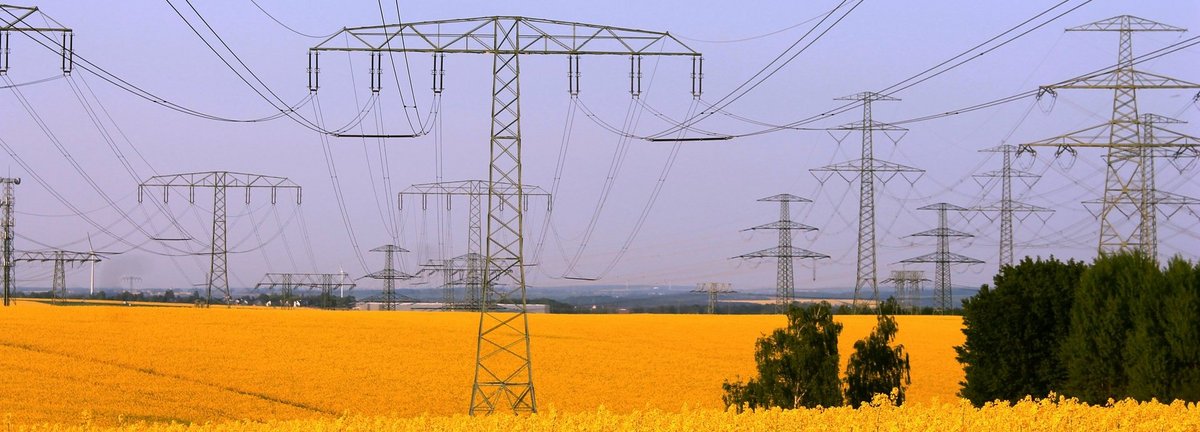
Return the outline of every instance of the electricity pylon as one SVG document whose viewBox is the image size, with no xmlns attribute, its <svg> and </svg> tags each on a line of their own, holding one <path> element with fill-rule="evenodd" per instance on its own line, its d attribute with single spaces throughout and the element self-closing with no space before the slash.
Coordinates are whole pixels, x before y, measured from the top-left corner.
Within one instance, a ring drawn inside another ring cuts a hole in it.
<svg viewBox="0 0 1200 432">
<path fill-rule="evenodd" d="M 212 304 L 212 292 L 215 287 L 223 296 L 227 305 L 233 298 L 228 284 L 227 225 L 226 188 L 244 189 L 245 193 L 245 203 L 250 204 L 252 189 L 270 189 L 271 203 L 275 205 L 278 189 L 295 189 L 297 206 L 301 203 L 302 197 L 301 187 L 286 178 L 253 174 L 222 171 L 212 171 L 154 176 L 138 185 L 138 203 L 142 202 L 144 189 L 148 187 L 161 187 L 163 191 L 163 201 L 168 203 L 171 189 L 186 189 L 188 203 L 195 203 L 195 188 L 209 188 L 213 190 L 213 210 L 210 270 L 208 276 L 206 304 Z"/>
<path fill-rule="evenodd" d="M 719 294 L 738 293 L 732 289 L 730 283 L 708 282 L 697 283 L 697 288 L 689 291 L 695 293 L 702 293 L 706 294 L 708 298 L 707 309 L 707 314 L 715 314 Z"/>
<path fill-rule="evenodd" d="M 135 293 L 135 284 L 142 281 L 142 278 L 139 276 L 126 276 L 121 278 L 121 280 L 127 283 L 129 288 L 129 293 Z"/>
<path fill-rule="evenodd" d="M 8 74 L 11 45 L 10 36 L 12 32 L 27 34 L 33 33 L 47 37 L 44 33 L 58 33 L 61 37 L 61 42 L 53 41 L 61 47 L 60 55 L 63 73 L 69 75 L 73 67 L 73 33 L 72 29 L 64 27 L 44 14 L 40 14 L 39 8 L 0 4 L 0 75 Z M 37 25 L 32 22 L 36 13 L 42 15 L 36 20 L 42 20 L 45 24 Z M 56 25 L 50 25 L 51 21 Z"/>
<path fill-rule="evenodd" d="M 523 171 L 521 162 L 520 57 L 524 55 L 566 55 L 572 71 L 569 90 L 573 94 L 578 88 L 579 57 L 597 55 L 630 56 L 630 93 L 636 97 L 641 91 L 641 58 L 645 56 L 686 56 L 696 60 L 701 55 L 667 33 L 581 23 L 510 16 L 486 17 L 344 28 L 309 50 L 309 55 L 318 59 L 321 51 L 357 51 L 370 53 L 373 61 L 371 91 L 378 92 L 381 86 L 382 53 L 411 52 L 432 53 L 435 61 L 447 54 L 481 54 L 492 56 L 491 122 L 488 201 L 480 320 L 474 380 L 469 414 L 490 414 L 499 409 L 516 413 L 537 411 L 526 308 L 523 196 L 519 187 L 515 195 L 499 194 L 494 185 L 502 183 L 521 185 Z M 439 66 L 434 67 L 435 92 L 441 88 Z M 500 304 L 513 304 L 515 311 L 489 307 Z M 319 68 L 310 68 L 310 83 L 317 83 L 313 74 Z"/>
<path fill-rule="evenodd" d="M 0 185 L 4 185 L 0 203 L 0 247 L 2 247 L 2 253 L 0 257 L 0 275 L 3 279 L 3 306 L 9 306 L 14 284 L 14 224 L 14 186 L 20 184 L 20 178 L 0 178 Z"/>
<path fill-rule="evenodd" d="M 738 256 L 734 258 L 752 259 L 777 258 L 777 278 L 776 311 L 784 314 L 795 299 L 795 281 L 793 266 L 795 258 L 808 259 L 829 259 L 827 255 L 792 246 L 792 231 L 814 231 L 818 228 L 792 221 L 790 217 L 790 203 L 795 202 L 812 202 L 811 200 L 791 194 L 779 194 L 757 200 L 764 202 L 778 202 L 780 206 L 780 215 L 778 221 L 749 228 L 742 231 L 755 230 L 778 230 L 778 246 Z"/>
<path fill-rule="evenodd" d="M 999 267 L 1013 266 L 1014 245 L 1013 222 L 1014 215 L 1020 214 L 1017 219 L 1022 221 L 1031 214 L 1050 213 L 1054 210 L 1025 203 L 1012 198 L 1012 178 L 1029 179 L 1038 179 L 1040 175 L 1030 172 L 1012 168 L 1012 160 L 1014 153 L 1020 153 L 1020 147 L 1008 144 L 1001 145 L 981 150 L 981 152 L 1002 153 L 1002 166 L 1000 170 L 995 170 L 975 175 L 975 177 L 1000 179 L 1001 191 L 1001 199 L 997 202 L 974 206 L 969 211 L 987 214 L 997 213 L 1000 223 Z"/>
<path fill-rule="evenodd" d="M 1138 113 L 1136 94 L 1138 89 L 1193 89 L 1200 88 L 1197 84 L 1135 69 L 1132 42 L 1132 32 L 1183 32 L 1185 29 L 1127 15 L 1116 17 L 1068 29 L 1066 31 L 1092 31 L 1119 32 L 1118 63 L 1114 69 L 1074 78 L 1055 84 L 1041 87 L 1041 92 L 1054 94 L 1057 89 L 1110 89 L 1114 91 L 1112 116 L 1110 121 L 1100 125 L 1023 145 L 1027 147 L 1057 147 L 1057 155 L 1065 151 L 1075 154 L 1077 147 L 1093 147 L 1107 149 L 1105 183 L 1099 214 L 1099 253 L 1110 253 L 1125 250 L 1140 251 L 1148 255 L 1157 250 L 1156 239 L 1151 237 L 1155 196 L 1153 188 L 1152 149 L 1177 148 L 1196 143 L 1165 143 L 1157 144 L 1144 142 L 1143 126 Z"/>
<path fill-rule="evenodd" d="M 49 251 L 17 251 L 14 257 L 13 262 L 51 262 L 53 267 L 51 297 L 52 301 L 58 298 L 66 298 L 65 268 L 67 264 L 93 263 L 100 261 L 100 256 L 92 252 L 79 252 L 60 250 L 51 250 Z"/>
<path fill-rule="evenodd" d="M 444 302 L 448 305 L 454 303 L 453 285 L 450 280 L 460 279 L 465 288 L 464 304 L 478 306 L 483 277 L 482 223 L 482 199 L 489 195 L 489 182 L 481 180 L 467 180 L 432 183 L 415 184 L 398 194 L 398 203 L 402 212 L 405 198 L 420 198 L 422 211 L 427 208 L 429 195 L 446 197 L 446 209 L 451 210 L 454 197 L 467 197 L 469 204 L 468 218 L 467 253 L 456 257 L 438 262 L 432 261 L 424 266 L 432 271 L 437 269 L 443 272 L 444 288 Z M 521 205 L 528 210 L 530 197 L 545 197 L 548 210 L 553 203 L 550 194 L 537 186 L 524 184 L 519 187 L 512 183 L 496 182 L 492 184 L 497 195 L 515 196 L 519 191 L 523 201 Z M 455 272 L 461 272 L 461 278 L 454 278 Z M 465 268 L 455 270 L 459 264 L 465 264 Z"/>
<path fill-rule="evenodd" d="M 895 288 L 895 298 L 901 309 L 913 314 L 920 310 L 921 288 L 921 283 L 929 280 L 924 275 L 924 271 L 914 270 L 892 270 L 890 278 L 883 281 L 883 283 L 893 283 Z"/>
<path fill-rule="evenodd" d="M 395 256 L 396 253 L 404 253 L 410 251 L 395 245 L 388 244 L 371 249 L 371 252 L 382 252 L 384 255 L 384 265 L 382 270 L 371 273 L 364 277 L 383 281 L 383 310 L 392 311 L 396 310 L 397 297 L 394 283 L 398 280 L 405 280 L 412 279 L 414 276 L 394 268 Z"/>
<path fill-rule="evenodd" d="M 1142 144 L 1150 146 L 1146 160 L 1147 188 L 1153 200 L 1149 203 L 1153 208 L 1146 213 L 1147 219 L 1143 221 L 1143 237 L 1150 240 L 1146 251 L 1148 256 L 1156 258 L 1158 254 L 1157 241 L 1157 218 L 1160 210 L 1169 217 L 1181 208 L 1200 204 L 1200 200 L 1190 197 L 1158 190 L 1156 186 L 1156 159 L 1165 157 L 1173 160 L 1186 157 L 1193 158 L 1200 156 L 1198 146 L 1200 139 L 1165 129 L 1159 125 L 1170 124 L 1185 124 L 1185 121 L 1155 114 L 1148 113 L 1140 115 L 1143 137 Z M 1166 143 L 1183 144 L 1172 148 L 1156 147 Z M 1161 208 L 1174 205 L 1174 211 L 1168 212 Z"/>
<path fill-rule="evenodd" d="M 870 289 L 876 305 L 879 301 L 876 248 L 875 221 L 875 179 L 884 184 L 899 174 L 911 183 L 916 181 L 924 171 L 920 169 L 882 160 L 876 159 L 873 150 L 873 136 L 875 131 L 890 132 L 903 132 L 907 129 L 894 125 L 873 120 L 872 109 L 872 101 L 896 101 L 900 99 L 873 92 L 863 92 L 835 99 L 859 101 L 863 106 L 863 115 L 862 120 L 835 127 L 830 130 L 860 131 L 862 136 L 861 158 L 810 170 L 820 183 L 824 183 L 834 172 L 847 181 L 853 181 L 856 177 L 860 184 L 859 227 L 857 256 L 858 260 L 853 305 L 857 309 L 862 289 Z M 910 180 L 909 175 L 916 176 Z"/>
<path fill-rule="evenodd" d="M 321 307 L 329 309 L 333 291 L 343 289 L 353 289 L 356 285 L 352 279 L 345 273 L 266 273 L 261 281 L 256 284 L 255 289 L 264 288 L 269 290 L 279 288 L 281 293 L 282 307 L 291 307 L 294 301 L 293 292 L 297 288 L 319 289 L 321 293 Z"/>
<path fill-rule="evenodd" d="M 973 264 L 984 263 L 982 261 L 962 255 L 950 252 L 949 243 L 951 237 L 968 238 L 974 235 L 948 228 L 947 212 L 951 210 L 956 211 L 966 211 L 966 208 L 944 203 L 937 203 L 918 208 L 918 210 L 934 210 L 938 212 L 938 228 L 913 234 L 910 236 L 937 237 L 937 252 L 899 261 L 903 263 L 935 263 L 934 292 L 934 309 L 940 312 L 945 312 L 952 309 L 952 287 L 950 269 L 950 264 Z"/>
</svg>

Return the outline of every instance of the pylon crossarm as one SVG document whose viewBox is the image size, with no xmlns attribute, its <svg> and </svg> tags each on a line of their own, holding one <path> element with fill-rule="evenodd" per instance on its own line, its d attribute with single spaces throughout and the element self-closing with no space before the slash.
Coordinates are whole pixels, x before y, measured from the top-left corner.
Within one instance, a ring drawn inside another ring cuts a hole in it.
<svg viewBox="0 0 1200 432">
<path fill-rule="evenodd" d="M 20 262 L 49 262 L 60 261 L 70 263 L 98 262 L 102 259 L 98 254 L 89 252 L 55 251 L 16 251 L 13 257 L 13 261 Z"/>
<path fill-rule="evenodd" d="M 733 258 L 747 259 L 768 258 L 791 258 L 814 259 L 828 259 L 830 256 L 798 247 L 775 247 L 737 256 Z"/>
<path fill-rule="evenodd" d="M 1066 29 L 1066 31 L 1138 31 L 1181 32 L 1186 31 L 1186 29 L 1130 15 L 1122 15 Z"/>
<path fill-rule="evenodd" d="M 912 237 L 974 237 L 974 235 L 964 232 L 948 228 L 935 228 L 908 235 Z"/>
<path fill-rule="evenodd" d="M 857 121 L 829 128 L 826 130 L 864 130 L 887 131 L 908 131 L 908 129 L 903 127 L 879 121 L 872 120 L 870 121 Z"/>
<path fill-rule="evenodd" d="M 0 5 L 0 31 L 9 32 L 58 32 L 67 33 L 72 32 L 72 29 L 64 27 L 45 26 L 39 27 L 29 23 L 25 20 L 39 12 L 39 8 L 35 7 L 30 7 L 10 5 Z M 51 18 L 47 21 L 53 21 Z"/>
<path fill-rule="evenodd" d="M 942 253 L 935 252 L 903 260 L 898 262 L 907 264 L 916 263 L 945 263 L 968 264 L 976 264 L 985 263 L 983 261 L 955 253 L 950 252 Z"/>
<path fill-rule="evenodd" d="M 760 225 L 742 230 L 742 231 L 763 230 L 785 230 L 808 231 L 816 231 L 818 228 L 798 222 L 783 220 Z"/>
<path fill-rule="evenodd" d="M 1150 88 L 1155 89 L 1195 89 L 1200 88 L 1200 84 L 1153 73 L 1135 70 L 1125 71 L 1118 69 L 1111 69 L 1105 71 L 1073 78 L 1056 83 L 1039 87 L 1039 93 L 1049 93 L 1053 94 L 1055 90 L 1064 89 L 1129 89 L 1133 88 L 1144 89 Z"/>
<path fill-rule="evenodd" d="M 686 56 L 699 57 L 700 54 L 669 33 L 583 23 L 514 16 L 494 16 L 462 19 L 428 21 L 345 28 L 313 47 L 311 51 L 422 52 L 431 53 L 460 53 L 506 55 L 625 55 L 648 56 Z M 498 35 L 496 29 L 504 29 Z"/>
</svg>

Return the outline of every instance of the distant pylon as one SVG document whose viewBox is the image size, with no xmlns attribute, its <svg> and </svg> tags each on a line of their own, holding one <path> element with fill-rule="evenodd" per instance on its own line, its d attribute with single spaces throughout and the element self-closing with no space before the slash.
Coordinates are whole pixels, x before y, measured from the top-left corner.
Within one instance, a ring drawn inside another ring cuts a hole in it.
<svg viewBox="0 0 1200 432">
<path fill-rule="evenodd" d="M 893 270 L 889 279 L 882 281 L 885 283 L 890 282 L 894 284 L 895 290 L 895 299 L 901 309 L 910 313 L 914 313 L 920 310 L 921 290 L 921 283 L 929 280 L 924 277 L 924 272 L 916 270 Z"/>
<path fill-rule="evenodd" d="M 965 208 L 945 203 L 938 203 L 918 208 L 920 210 L 934 210 L 938 212 L 938 228 L 924 231 L 910 235 L 912 236 L 937 237 L 937 252 L 899 261 L 903 263 L 935 263 L 934 292 L 935 310 L 943 313 L 952 309 L 952 287 L 950 269 L 950 264 L 971 264 L 984 263 L 982 261 L 962 255 L 950 252 L 949 247 L 949 241 L 951 237 L 973 237 L 973 235 L 948 228 L 947 212 L 951 210 L 958 211 L 967 211 Z"/>
<path fill-rule="evenodd" d="M 1178 194 L 1158 190 L 1156 184 L 1156 159 L 1165 157 L 1174 160 L 1185 157 L 1196 158 L 1200 155 L 1197 149 L 1200 144 L 1200 139 L 1168 130 L 1159 125 L 1168 124 L 1184 124 L 1186 121 L 1155 114 L 1148 113 L 1140 115 L 1143 137 L 1143 146 L 1147 146 L 1146 167 L 1145 171 L 1147 188 L 1152 198 L 1149 204 L 1153 207 L 1146 214 L 1147 219 L 1143 221 L 1143 238 L 1149 240 L 1146 252 L 1150 257 L 1158 258 L 1157 218 L 1160 211 L 1169 216 L 1183 207 L 1188 207 L 1200 204 L 1200 200 Z M 1174 149 L 1158 147 L 1169 143 L 1191 143 Z M 1175 207 L 1169 212 L 1164 210 L 1164 207 Z"/>
<path fill-rule="evenodd" d="M 67 264 L 92 263 L 100 261 L 100 256 L 92 252 L 79 252 L 60 250 L 52 250 L 48 251 L 17 251 L 12 262 L 50 262 L 53 266 L 51 296 L 52 301 L 66 297 L 66 285 L 65 270 Z"/>
<path fill-rule="evenodd" d="M 1001 198 L 999 202 L 983 205 L 974 206 L 970 210 L 974 212 L 987 213 L 998 213 L 1001 227 L 999 251 L 999 265 L 1001 268 L 1013 265 L 1014 245 L 1014 226 L 1013 217 L 1015 213 L 1028 214 L 1053 212 L 1053 210 L 1020 202 L 1012 198 L 1012 181 L 1013 177 L 1025 179 L 1036 179 L 1041 177 L 1037 174 L 1012 168 L 1012 160 L 1014 153 L 1019 153 L 1020 147 L 1008 144 L 1001 145 L 981 150 L 981 152 L 1002 153 L 1002 166 L 1000 170 L 995 170 L 976 175 L 983 178 L 999 178 L 1001 185 Z"/>
<path fill-rule="evenodd" d="M 715 314 L 719 294 L 737 293 L 732 288 L 730 283 L 708 282 L 697 283 L 697 288 L 690 291 L 694 293 L 702 293 L 706 294 L 708 298 L 707 309 L 707 314 Z"/>
<path fill-rule="evenodd" d="M 836 99 L 860 101 L 864 107 L 862 120 L 833 128 L 831 130 L 860 131 L 862 135 L 861 155 L 859 159 L 810 170 L 821 184 L 835 172 L 850 181 L 846 173 L 858 179 L 860 186 L 858 249 L 858 259 L 853 304 L 857 309 L 862 290 L 869 289 L 875 305 L 879 302 L 877 267 L 875 225 L 875 179 L 885 183 L 898 174 L 907 179 L 911 175 L 915 177 L 909 182 L 915 182 L 924 171 L 920 169 L 886 161 L 876 159 L 873 150 L 873 135 L 875 131 L 883 131 L 904 132 L 905 128 L 873 120 L 872 109 L 872 101 L 896 101 L 900 99 L 873 92 L 864 92 Z"/>
<path fill-rule="evenodd" d="M 790 194 L 779 194 L 757 200 L 764 202 L 780 202 L 780 217 L 778 221 L 749 228 L 742 231 L 757 230 L 777 230 L 779 242 L 776 247 L 734 257 L 751 259 L 772 258 L 777 258 L 777 279 L 776 308 L 777 312 L 784 313 L 795 300 L 795 280 L 793 266 L 795 258 L 828 259 L 828 255 L 822 254 L 805 249 L 792 246 L 792 231 L 816 231 L 815 227 L 792 221 L 790 217 L 790 203 L 795 202 L 811 202 L 811 200 Z"/>
<path fill-rule="evenodd" d="M 3 186 L 3 193 L 0 203 L 0 246 L 2 250 L 0 257 L 0 277 L 2 277 L 3 293 L 3 306 L 9 306 L 13 290 L 14 246 L 14 186 L 20 184 L 20 178 L 0 178 L 0 182 Z"/>
<path fill-rule="evenodd" d="M 1136 96 L 1137 89 L 1200 89 L 1199 84 L 1141 71 L 1135 69 L 1132 42 L 1132 32 L 1184 32 L 1184 29 L 1128 15 L 1124 15 L 1068 29 L 1066 31 L 1102 31 L 1119 33 L 1118 62 L 1114 69 L 1078 77 L 1055 84 L 1041 87 L 1041 92 L 1054 94 L 1057 89 L 1108 89 L 1114 91 L 1111 120 L 1100 125 L 1023 145 L 1028 146 L 1057 147 L 1059 154 L 1065 151 L 1075 154 L 1075 147 L 1096 147 L 1107 149 L 1106 161 L 1105 188 L 1100 201 L 1098 253 L 1110 253 L 1125 250 L 1140 251 L 1149 255 L 1157 250 L 1156 239 L 1148 238 L 1152 229 L 1146 224 L 1153 224 L 1156 197 L 1153 189 L 1151 148 L 1178 148 L 1195 144 L 1172 143 L 1152 144 L 1144 142 L 1143 125 L 1139 117 Z"/>
<path fill-rule="evenodd" d="M 395 245 L 388 244 L 370 250 L 373 252 L 383 252 L 384 256 L 384 265 L 382 270 L 368 274 L 364 277 L 383 281 L 383 310 L 392 311 L 396 310 L 397 297 L 395 287 L 395 281 L 412 279 L 414 276 L 394 269 L 394 253 L 410 252 L 407 250 Z"/>
</svg>

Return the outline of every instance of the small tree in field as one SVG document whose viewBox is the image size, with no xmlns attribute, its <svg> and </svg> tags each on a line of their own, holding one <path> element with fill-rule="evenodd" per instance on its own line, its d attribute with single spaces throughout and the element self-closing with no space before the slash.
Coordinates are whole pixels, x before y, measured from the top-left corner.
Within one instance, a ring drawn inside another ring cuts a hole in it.
<svg viewBox="0 0 1200 432">
<path fill-rule="evenodd" d="M 726 407 L 735 406 L 739 410 L 748 407 L 752 409 L 774 407 L 789 409 L 798 407 L 841 406 L 843 402 L 838 372 L 839 359 L 837 341 L 843 325 L 833 322 L 831 305 L 825 302 L 805 307 L 791 307 L 787 313 L 788 322 L 787 326 L 757 340 L 755 354 L 758 376 L 745 383 L 726 381 L 722 386 L 725 392 L 723 399 Z"/>
<path fill-rule="evenodd" d="M 855 342 L 854 350 L 849 359 L 846 371 L 846 400 L 849 405 L 854 406 L 869 402 L 877 394 L 891 394 L 895 390 L 895 403 L 903 404 L 906 386 L 911 382 L 909 357 L 902 345 L 891 346 L 899 327 L 894 318 L 888 315 L 879 315 L 877 326 L 867 338 Z"/>
</svg>

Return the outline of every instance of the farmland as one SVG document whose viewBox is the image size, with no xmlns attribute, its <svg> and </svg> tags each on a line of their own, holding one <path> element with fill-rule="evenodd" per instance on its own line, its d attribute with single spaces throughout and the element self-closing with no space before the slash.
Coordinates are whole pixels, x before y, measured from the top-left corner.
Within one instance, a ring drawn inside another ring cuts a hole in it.
<svg viewBox="0 0 1200 432">
<path fill-rule="evenodd" d="M 207 309 L 104 306 L 60 307 L 20 301 L 0 316 L 0 416 L 12 424 L 54 423 L 111 425 L 138 421 L 194 423 L 237 421 L 279 421 L 325 419 L 346 415 L 356 418 L 446 416 L 464 413 L 471 383 L 477 315 L 472 313 L 397 313 L 267 309 L 261 308 Z M 669 414 L 692 410 L 721 410 L 721 381 L 753 373 L 753 340 L 784 323 L 782 316 L 620 315 L 531 315 L 537 396 L 544 413 L 630 415 L 656 410 Z M 916 403 L 955 402 L 954 394 L 963 371 L 954 360 L 953 346 L 962 343 L 959 317 L 899 317 L 900 340 L 911 352 L 913 369 L 909 400 Z M 872 316 L 838 316 L 845 327 L 839 344 L 844 364 L 853 342 L 867 334 L 874 323 Z"/>
</svg>

